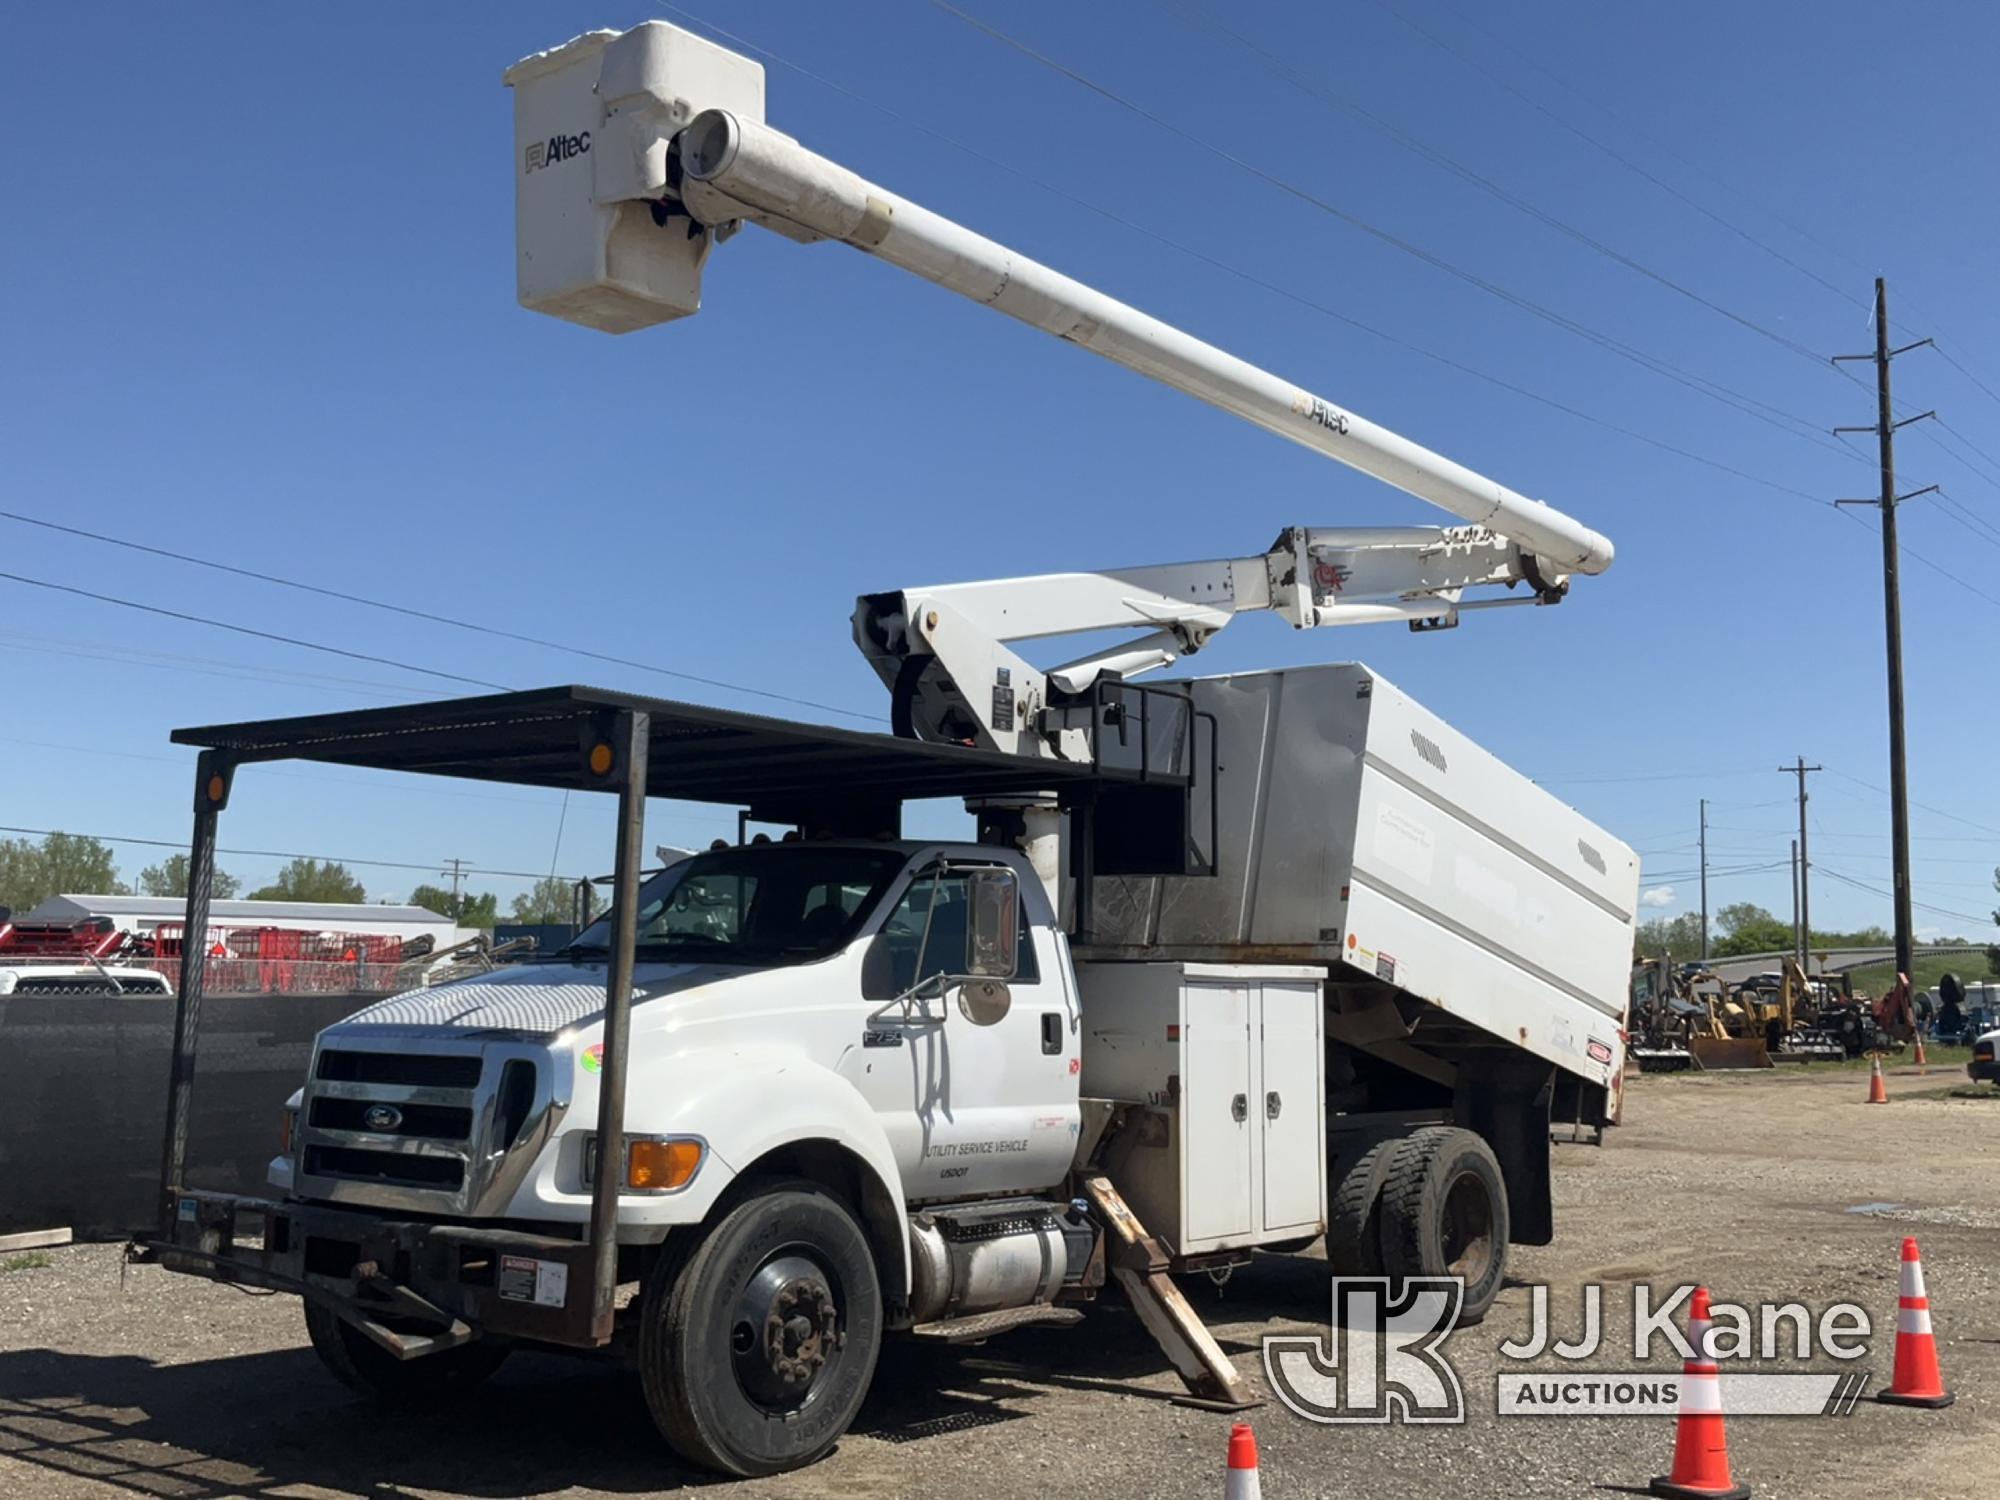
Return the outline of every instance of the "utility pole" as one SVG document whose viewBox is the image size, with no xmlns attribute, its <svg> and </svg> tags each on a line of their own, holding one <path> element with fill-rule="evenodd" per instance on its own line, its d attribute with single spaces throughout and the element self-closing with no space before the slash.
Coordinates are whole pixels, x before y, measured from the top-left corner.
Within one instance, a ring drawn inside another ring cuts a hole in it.
<svg viewBox="0 0 2000 1500">
<path fill-rule="evenodd" d="M 1795 837 L 1792 841 L 1792 956 L 1798 959 L 1798 966 L 1803 969 L 1806 964 L 1806 945 L 1798 933 L 1798 841 Z"/>
<path fill-rule="evenodd" d="M 1806 765 L 1801 755 L 1792 767 L 1777 767 L 1781 774 L 1796 774 L 1798 783 L 1799 837 L 1795 845 L 1797 876 L 1797 917 L 1799 934 L 1801 966 L 1809 972 L 1811 935 L 1809 920 L 1809 850 L 1806 821 L 1808 797 L 1805 778 L 1808 773 L 1820 771 L 1823 767 Z"/>
<path fill-rule="evenodd" d="M 1700 957 L 1705 963 L 1709 956 L 1709 926 L 1706 839 L 1706 799 L 1700 800 L 1700 892 L 1701 912 Z"/>
<path fill-rule="evenodd" d="M 463 875 L 467 862 L 459 858 L 452 858 L 443 862 L 450 867 L 442 872 L 451 882 L 451 916 L 455 923 L 462 912 L 461 889 Z"/>
<path fill-rule="evenodd" d="M 1874 432 L 1879 440 L 1880 496 L 1875 501 L 1836 501 L 1840 504 L 1871 504 L 1879 506 L 1882 538 L 1889 719 L 1894 928 L 1897 972 L 1907 974 L 1912 967 L 1913 929 L 1909 848 L 1897 519 L 1899 503 L 1936 490 L 1936 484 L 1899 496 L 1895 490 L 1893 435 L 1898 427 L 1935 416 L 1929 411 L 1900 422 L 1893 419 L 1890 368 L 1892 358 L 1933 342 L 1927 338 L 1894 350 L 1889 347 L 1885 280 L 1875 279 L 1875 349 L 1872 355 L 1835 356 L 1835 361 L 1872 359 L 1877 371 L 1878 422 L 1873 427 L 1835 428 L 1835 432 Z"/>
</svg>

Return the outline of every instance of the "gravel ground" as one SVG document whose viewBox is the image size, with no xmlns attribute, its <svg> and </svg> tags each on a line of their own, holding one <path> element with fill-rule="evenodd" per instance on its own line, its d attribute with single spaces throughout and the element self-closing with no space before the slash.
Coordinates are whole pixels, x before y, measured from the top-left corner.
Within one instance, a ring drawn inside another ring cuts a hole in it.
<svg viewBox="0 0 2000 1500">
<path fill-rule="evenodd" d="M 1559 1337 L 1575 1333 L 1581 1283 L 1605 1284 L 1606 1369 L 1633 1368 L 1626 1320 L 1632 1286 L 1704 1281 L 1720 1300 L 1856 1301 L 1892 1330 L 1900 1237 L 1920 1237 L 1953 1409 L 1935 1413 L 1863 1405 L 1848 1419 L 1733 1417 L 1728 1425 L 1733 1469 L 1763 1497 L 1989 1496 L 1989 1453 L 2000 1430 L 2000 1312 L 1996 1312 L 1995 1227 L 2000 1224 L 2000 1101 L 1939 1097 L 1955 1080 L 1935 1068 L 1928 1078 L 1893 1072 L 1891 1108 L 1864 1107 L 1865 1078 L 1828 1071 L 1633 1079 L 1627 1117 L 1605 1149 L 1557 1148 L 1558 1243 L 1516 1252 L 1512 1284 L 1488 1322 L 1449 1341 L 1471 1413 L 1462 1427 L 1317 1427 L 1271 1403 L 1255 1412 L 1265 1496 L 1473 1497 L 1638 1492 L 1668 1465 L 1674 1433 L 1666 1419 L 1499 1419 L 1493 1413 L 1499 1342 L 1526 1331 L 1531 1282 L 1548 1283 Z M 519 1355 L 473 1403 L 440 1423 L 356 1404 L 317 1367 L 291 1298 L 254 1298 L 148 1267 L 122 1273 L 116 1246 L 53 1251 L 50 1266 L 0 1273 L 0 1495 L 10 1500 L 108 1500 L 112 1497 L 632 1497 L 700 1486 L 653 1438 L 634 1380 L 613 1366 Z M 1128 1312 L 1106 1305 L 1074 1330 L 1025 1331 L 962 1351 L 890 1349 L 863 1419 L 830 1459 L 806 1473 L 726 1488 L 745 1497 L 935 1496 L 1001 1500 L 1083 1488 L 1100 1497 L 1216 1495 L 1229 1418 L 1173 1404 L 1178 1385 Z M 1324 1330 L 1327 1282 L 1317 1259 L 1271 1257 L 1217 1289 L 1197 1278 L 1187 1290 L 1239 1365 L 1261 1388 L 1260 1335 Z M 1863 1363 L 1885 1382 L 1892 1352 L 1884 1331 Z"/>
</svg>

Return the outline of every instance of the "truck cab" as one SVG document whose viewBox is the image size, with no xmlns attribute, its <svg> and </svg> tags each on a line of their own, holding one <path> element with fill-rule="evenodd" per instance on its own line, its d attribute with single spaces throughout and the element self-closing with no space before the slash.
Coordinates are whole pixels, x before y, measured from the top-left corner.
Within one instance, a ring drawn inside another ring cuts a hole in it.
<svg viewBox="0 0 2000 1500">
<path fill-rule="evenodd" d="M 676 1224 L 699 1223 L 736 1181 L 775 1152 L 821 1142 L 895 1204 L 1036 1191 L 1058 1183 L 1069 1169 L 1077 1131 L 1079 1016 L 1068 949 L 1045 891 L 1019 852 L 973 845 L 896 841 L 786 841 L 711 849 L 652 873 L 638 894 L 626 1116 L 628 1189 L 617 1215 L 621 1242 L 655 1244 Z M 389 998 L 321 1035 L 285 1151 L 270 1166 L 273 1186 L 306 1202 L 523 1220 L 553 1228 L 587 1223 L 595 1171 L 605 989 L 613 935 L 606 916 L 549 959 Z M 1002 907 L 1014 917 L 1010 933 L 992 930 Z"/>
</svg>

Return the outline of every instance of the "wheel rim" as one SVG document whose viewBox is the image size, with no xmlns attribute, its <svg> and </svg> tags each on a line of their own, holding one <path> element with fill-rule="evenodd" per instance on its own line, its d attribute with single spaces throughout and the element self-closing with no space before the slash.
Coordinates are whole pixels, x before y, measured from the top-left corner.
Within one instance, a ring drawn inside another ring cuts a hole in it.
<svg viewBox="0 0 2000 1500">
<path fill-rule="evenodd" d="M 826 1387 L 828 1374 L 838 1365 L 845 1343 L 837 1278 L 809 1250 L 795 1246 L 774 1251 L 747 1280 L 736 1300 L 730 1330 L 732 1365 L 739 1387 L 752 1403 L 773 1414 L 791 1414 L 804 1408 Z"/>
<path fill-rule="evenodd" d="M 1441 1226 L 1441 1247 L 1446 1274 L 1462 1277 L 1469 1288 L 1483 1284 L 1494 1262 L 1494 1206 L 1486 1184 L 1477 1174 L 1468 1172 L 1456 1177 L 1447 1192 Z"/>
</svg>

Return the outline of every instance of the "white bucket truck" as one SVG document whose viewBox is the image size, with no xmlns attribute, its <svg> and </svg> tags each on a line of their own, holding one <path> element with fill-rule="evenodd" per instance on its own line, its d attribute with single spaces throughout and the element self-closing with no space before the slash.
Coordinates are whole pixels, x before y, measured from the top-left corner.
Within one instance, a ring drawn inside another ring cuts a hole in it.
<svg viewBox="0 0 2000 1500">
<path fill-rule="evenodd" d="M 854 733 L 577 687 L 178 732 L 201 751 L 160 1227 L 136 1251 L 180 1271 L 301 1294 L 314 1347 L 344 1381 L 398 1401 L 462 1391 L 518 1346 L 615 1349 L 635 1363 L 662 1434 L 691 1461 L 733 1474 L 774 1473 L 824 1455 L 856 1415 L 885 1337 L 979 1340 L 1027 1323 L 1067 1323 L 1115 1280 L 1199 1398 L 1235 1406 L 1255 1399 L 1169 1279 L 1320 1241 L 1339 1273 L 1462 1276 L 1466 1318 L 1481 1316 L 1501 1284 L 1508 1244 L 1550 1238 L 1549 1122 L 1615 1118 L 1638 873 L 1635 854 L 1358 664 L 1137 684 L 1249 610 L 1275 611 L 1299 627 L 1383 620 L 1440 629 L 1478 606 L 1561 600 L 1571 574 L 1607 567 L 1611 545 L 1578 523 L 854 177 L 764 126 L 762 69 L 685 31 L 656 23 L 585 37 L 515 68 L 522 301 L 615 332 L 694 312 L 709 250 L 739 223 L 853 244 L 1447 506 L 1467 525 L 1284 532 L 1266 552 L 1233 559 L 892 591 L 858 601 L 854 638 L 891 692 L 893 735 Z M 288 758 L 607 792 L 620 804 L 612 911 L 549 959 L 391 998 L 322 1033 L 263 1200 L 189 1189 L 186 1154 L 215 832 L 237 765 Z M 730 804 L 795 836 L 710 849 L 647 875 L 639 866 L 647 796 Z M 963 796 L 979 835 L 962 844 L 902 837 L 904 801 Z M 1011 643 L 1116 627 L 1139 639 L 1041 669 Z"/>
</svg>

